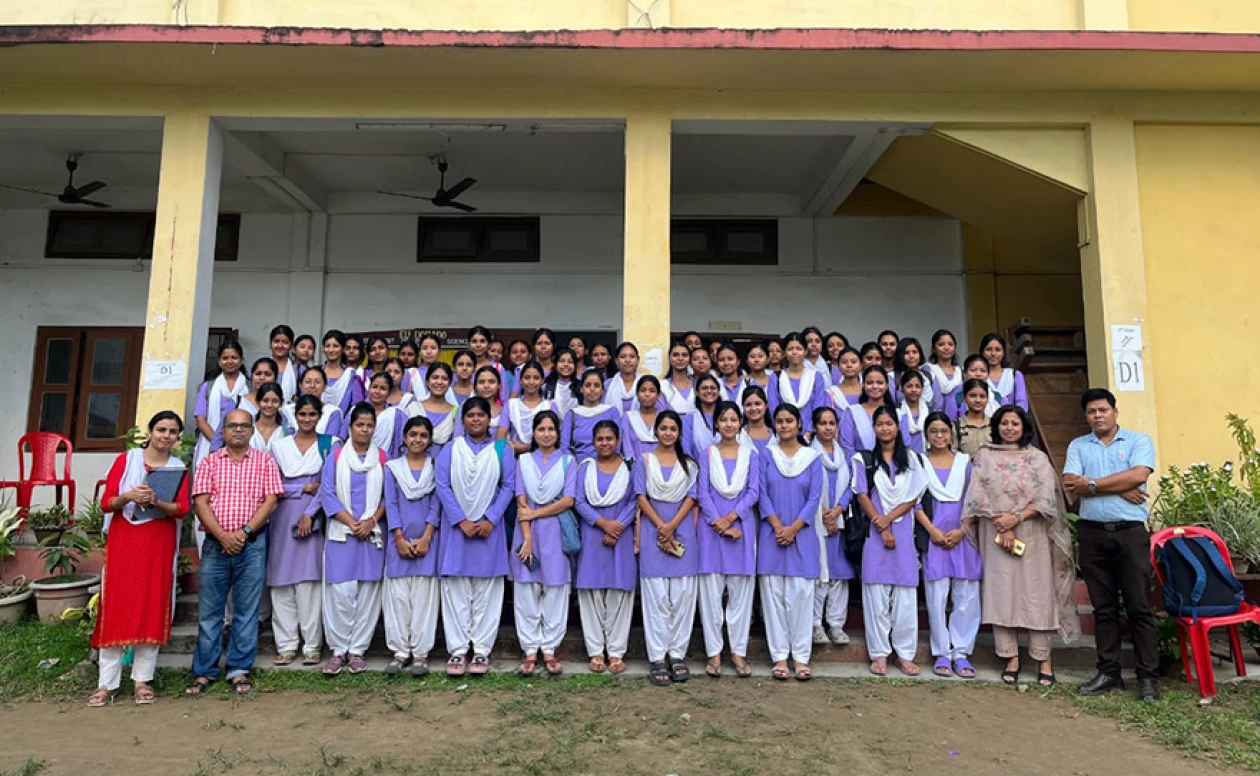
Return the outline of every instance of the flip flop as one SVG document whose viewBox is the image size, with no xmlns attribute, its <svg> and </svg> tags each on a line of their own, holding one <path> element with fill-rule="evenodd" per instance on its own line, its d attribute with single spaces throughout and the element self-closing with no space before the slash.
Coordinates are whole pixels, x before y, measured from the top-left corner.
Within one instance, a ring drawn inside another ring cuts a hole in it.
<svg viewBox="0 0 1260 776">
<path fill-rule="evenodd" d="M 603 674 L 608 668 L 602 656 L 601 656 L 591 658 L 588 664 L 588 671 L 595 674 Z"/>
<path fill-rule="evenodd" d="M 969 662 L 967 658 L 963 657 L 954 660 L 953 668 L 956 675 L 961 678 L 966 679 L 973 679 L 976 675 L 976 670 L 973 665 Z"/>
<path fill-rule="evenodd" d="M 797 664 L 795 667 L 795 678 L 799 681 L 808 681 L 813 677 L 812 670 L 808 665 Z"/>
<path fill-rule="evenodd" d="M 304 653 L 301 663 L 305 666 L 311 666 L 318 665 L 322 659 L 322 653 Z"/>
<path fill-rule="evenodd" d="M 619 675 L 625 672 L 626 668 L 625 662 L 620 658 L 611 658 L 608 667 L 609 673 L 613 675 Z"/>
<path fill-rule="evenodd" d="M 272 663 L 276 666 L 286 666 L 291 664 L 295 658 L 295 653 L 288 652 L 277 653 Z"/>
<path fill-rule="evenodd" d="M 154 703 L 156 699 L 156 695 L 151 686 L 146 683 L 138 683 L 134 690 L 134 703 L 138 706 L 150 705 Z"/>
<path fill-rule="evenodd" d="M 934 674 L 941 677 L 949 677 L 953 675 L 950 658 L 943 656 L 936 659 L 933 669 Z"/>
<path fill-rule="evenodd" d="M 107 706 L 113 702 L 114 696 L 114 691 L 111 691 L 106 688 L 102 687 L 92 693 L 87 700 L 88 707 L 93 708 L 99 708 Z"/>
<path fill-rule="evenodd" d="M 705 670 L 706 675 L 712 678 L 719 679 L 722 675 L 722 671 L 720 663 L 716 664 L 712 663 L 706 663 Z"/>
<path fill-rule="evenodd" d="M 777 680 L 782 681 L 786 681 L 789 677 L 789 671 L 786 665 L 782 666 L 775 666 L 772 670 L 772 677 Z"/>
<path fill-rule="evenodd" d="M 883 677 L 887 675 L 887 659 L 882 657 L 880 658 L 876 658 L 871 661 L 869 668 L 870 673 L 877 676 Z"/>
<path fill-rule="evenodd" d="M 735 662 L 733 657 L 732 659 L 737 677 L 742 678 L 747 678 L 752 676 L 753 670 L 750 664 L 745 659 L 741 662 Z"/>
<path fill-rule="evenodd" d="M 558 676 L 563 674 L 563 666 L 560 661 L 553 657 L 552 658 L 544 660 L 544 667 L 547 674 L 551 676 Z"/>
<path fill-rule="evenodd" d="M 211 684 L 211 680 L 205 677 L 197 677 L 187 686 L 185 691 L 187 695 L 195 696 L 204 695 Z"/>
<path fill-rule="evenodd" d="M 516 670 L 516 672 L 519 676 L 526 677 L 531 677 L 535 675 L 537 661 L 533 658 L 526 658 L 521 661 Z"/>
<path fill-rule="evenodd" d="M 898 669 L 905 675 L 911 677 L 916 677 L 920 675 L 920 669 L 914 662 L 898 657 L 895 662 Z"/>
</svg>

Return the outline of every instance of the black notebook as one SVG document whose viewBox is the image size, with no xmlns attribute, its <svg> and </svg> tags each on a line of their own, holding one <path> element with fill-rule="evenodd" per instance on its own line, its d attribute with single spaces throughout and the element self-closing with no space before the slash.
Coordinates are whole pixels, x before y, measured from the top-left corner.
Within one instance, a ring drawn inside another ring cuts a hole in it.
<svg viewBox="0 0 1260 776">
<path fill-rule="evenodd" d="M 169 503 L 175 502 L 187 474 L 187 468 L 162 468 L 153 470 L 147 475 L 146 482 L 154 492 L 156 500 Z M 152 519 L 165 518 L 166 514 L 154 506 L 136 506 L 135 517 L 139 519 Z"/>
</svg>

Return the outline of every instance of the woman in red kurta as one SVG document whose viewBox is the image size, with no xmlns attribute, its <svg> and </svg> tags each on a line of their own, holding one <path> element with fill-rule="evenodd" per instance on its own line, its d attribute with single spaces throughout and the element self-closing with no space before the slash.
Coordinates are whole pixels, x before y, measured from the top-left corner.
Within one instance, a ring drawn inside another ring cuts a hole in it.
<svg viewBox="0 0 1260 776">
<path fill-rule="evenodd" d="M 169 640 L 172 619 L 173 591 L 180 518 L 189 512 L 189 481 L 185 477 L 173 502 L 159 500 L 147 482 L 147 474 L 156 469 L 185 468 L 183 462 L 170 454 L 183 432 L 183 422 L 175 412 L 162 411 L 148 422 L 149 442 L 118 457 L 109 471 L 101 504 L 106 513 L 105 528 L 107 534 L 103 574 L 96 625 L 91 644 L 100 649 L 98 689 L 88 698 L 89 707 L 107 706 L 120 685 L 123 652 L 127 646 L 134 646 L 133 678 L 137 705 L 152 704 L 156 696 L 149 684 L 155 670 L 159 647 Z M 158 517 L 142 515 L 139 507 L 155 507 Z"/>
</svg>

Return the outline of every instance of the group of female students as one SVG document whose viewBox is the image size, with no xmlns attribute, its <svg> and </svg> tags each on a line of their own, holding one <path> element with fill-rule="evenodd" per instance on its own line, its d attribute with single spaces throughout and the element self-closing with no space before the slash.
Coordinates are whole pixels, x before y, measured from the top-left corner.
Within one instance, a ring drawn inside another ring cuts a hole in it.
<svg viewBox="0 0 1260 776">
<path fill-rule="evenodd" d="M 1031 440 L 1022 375 L 1006 366 L 1004 345 L 996 334 L 984 337 L 981 354 L 957 364 L 955 338 L 947 330 L 935 333 L 927 359 L 918 341 L 887 332 L 855 351 L 841 335 L 812 328 L 739 352 L 726 343 L 703 344 L 693 332 L 670 349 L 666 375 L 640 375 L 638 348 L 627 342 L 610 351 L 575 338 L 562 348 L 548 329 L 505 347 L 477 326 L 450 366 L 438 360 L 441 344 L 431 336 L 402 346 L 394 359 L 380 338 L 362 342 L 334 330 L 323 336 L 323 365 L 313 365 L 315 340 L 279 325 L 271 334 L 271 357 L 257 359 L 246 374 L 239 344 L 220 347 L 220 374 L 202 386 L 197 400 L 198 459 L 221 444 L 221 419 L 235 407 L 255 416 L 253 446 L 276 458 L 286 491 L 270 522 L 267 578 L 279 664 L 321 662 L 325 640 L 332 652 L 324 673 L 359 672 L 382 611 L 392 660 L 386 673 L 426 674 L 441 610 L 449 675 L 485 674 L 498 629 L 506 579 L 512 579 L 516 630 L 524 653 L 518 672 L 561 674 L 556 652 L 567 628 L 570 590 L 576 588 L 590 671 L 623 673 L 635 593 L 639 591 L 652 683 L 687 681 L 686 657 L 697 609 L 704 634 L 707 676 L 721 677 L 724 643 L 736 676 L 752 675 L 746 658 L 754 595 L 758 592 L 775 678 L 809 679 L 813 642 L 845 643 L 850 581 L 860 577 L 870 670 L 885 675 L 889 657 L 904 674 L 917 674 L 917 586 L 923 569 L 936 674 L 974 677 L 969 658 L 981 622 L 993 624 L 1009 682 L 1018 679 L 1017 629 L 1027 630 L 1042 683 L 1053 683 L 1048 634 L 1071 631 L 1070 570 L 1063 590 L 1063 512 L 1053 471 Z M 153 425 L 155 455 L 169 449 L 165 425 Z M 105 509 L 126 511 L 128 491 L 113 491 Z M 928 538 L 916 549 L 915 526 Z"/>
</svg>

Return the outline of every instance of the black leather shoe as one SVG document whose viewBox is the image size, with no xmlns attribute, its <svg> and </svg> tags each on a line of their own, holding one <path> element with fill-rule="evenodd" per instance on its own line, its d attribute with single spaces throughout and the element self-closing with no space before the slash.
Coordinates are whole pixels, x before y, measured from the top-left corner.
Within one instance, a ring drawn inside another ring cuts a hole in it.
<svg viewBox="0 0 1260 776">
<path fill-rule="evenodd" d="M 1079 686 L 1078 690 L 1079 694 L 1087 696 L 1097 696 L 1115 690 L 1121 690 L 1126 687 L 1122 677 L 1099 672 L 1089 681 Z"/>
<path fill-rule="evenodd" d="M 1138 681 L 1138 697 L 1141 702 L 1158 702 L 1161 698 L 1161 694 L 1159 689 L 1157 680 L 1154 678 L 1140 678 Z"/>
</svg>

